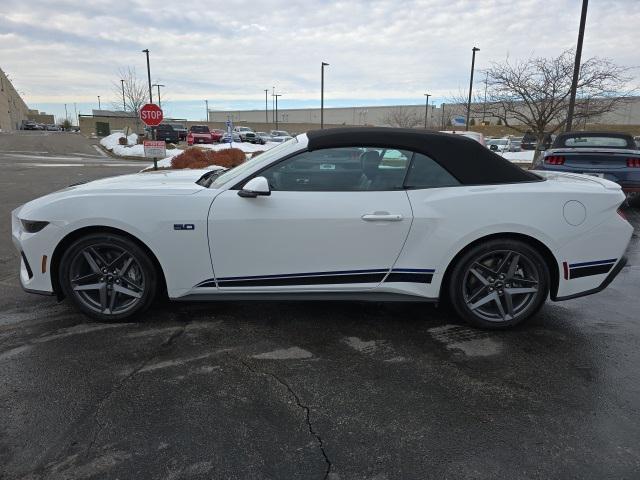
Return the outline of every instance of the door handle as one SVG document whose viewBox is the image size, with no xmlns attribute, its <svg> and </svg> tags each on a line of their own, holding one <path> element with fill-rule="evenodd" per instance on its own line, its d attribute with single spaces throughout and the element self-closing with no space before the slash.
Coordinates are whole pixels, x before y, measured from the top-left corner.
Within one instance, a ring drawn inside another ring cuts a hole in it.
<svg viewBox="0 0 640 480">
<path fill-rule="evenodd" d="M 361 219 L 365 221 L 401 221 L 404 217 L 400 214 L 391 214 L 384 212 L 385 213 L 380 212 L 376 212 L 371 214 L 365 214 L 361 216 Z"/>
</svg>

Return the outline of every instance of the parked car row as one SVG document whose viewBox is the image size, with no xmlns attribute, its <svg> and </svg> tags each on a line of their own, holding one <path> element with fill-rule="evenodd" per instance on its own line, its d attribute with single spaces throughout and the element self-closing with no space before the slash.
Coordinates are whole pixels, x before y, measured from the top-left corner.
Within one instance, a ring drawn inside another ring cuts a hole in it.
<svg viewBox="0 0 640 480">
<path fill-rule="evenodd" d="M 22 128 L 24 130 L 29 130 L 52 131 L 64 131 L 63 127 L 55 124 L 49 124 L 37 123 L 33 121 L 28 121 L 23 123 Z"/>
<path fill-rule="evenodd" d="M 206 125 L 193 125 L 187 129 L 184 125 L 177 123 L 164 123 L 157 127 L 145 129 L 149 135 L 154 131 L 156 140 L 164 140 L 171 143 L 178 143 L 185 140 L 189 146 L 196 144 L 228 143 L 232 141 L 238 143 L 244 142 L 263 145 L 269 142 L 273 142 L 280 143 L 293 138 L 287 131 L 281 130 L 271 130 L 269 133 L 260 131 L 254 132 L 250 127 L 235 127 L 231 134 L 221 129 L 211 129 Z"/>
</svg>

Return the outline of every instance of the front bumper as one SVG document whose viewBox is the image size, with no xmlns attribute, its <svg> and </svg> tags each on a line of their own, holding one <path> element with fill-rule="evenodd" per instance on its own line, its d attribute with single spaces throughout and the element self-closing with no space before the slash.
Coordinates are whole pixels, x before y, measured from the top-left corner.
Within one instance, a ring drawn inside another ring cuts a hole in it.
<svg viewBox="0 0 640 480">
<path fill-rule="evenodd" d="M 53 233 L 58 227 L 52 224 L 48 225 L 38 233 L 29 233 L 24 231 L 18 215 L 19 209 L 12 211 L 12 241 L 21 258 L 19 276 L 22 288 L 27 292 L 48 295 L 55 295 L 51 280 L 50 271 L 50 265 L 52 253 L 51 249 L 56 243 L 51 237 Z"/>
</svg>

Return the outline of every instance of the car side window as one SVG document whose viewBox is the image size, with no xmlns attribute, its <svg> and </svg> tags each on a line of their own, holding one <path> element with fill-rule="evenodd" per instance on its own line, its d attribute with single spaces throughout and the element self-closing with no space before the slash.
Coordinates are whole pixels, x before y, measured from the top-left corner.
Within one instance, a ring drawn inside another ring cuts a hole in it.
<svg viewBox="0 0 640 480">
<path fill-rule="evenodd" d="M 268 168 L 260 174 L 268 179 L 271 190 L 276 191 L 382 191 L 403 189 L 403 183 L 412 153 L 407 151 L 360 146 L 358 147 L 334 148 L 324 149 L 301 153 Z"/>
<path fill-rule="evenodd" d="M 415 153 L 405 182 L 405 187 L 409 189 L 420 189 L 455 186 L 460 185 L 460 182 L 439 164 L 434 160 L 427 156 L 419 153 Z"/>
</svg>

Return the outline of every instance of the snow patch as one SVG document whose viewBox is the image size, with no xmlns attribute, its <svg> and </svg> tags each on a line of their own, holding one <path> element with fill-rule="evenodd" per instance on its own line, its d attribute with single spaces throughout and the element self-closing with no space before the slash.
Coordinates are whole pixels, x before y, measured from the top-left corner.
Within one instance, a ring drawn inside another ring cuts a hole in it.
<svg viewBox="0 0 640 480">
<path fill-rule="evenodd" d="M 251 356 L 252 358 L 266 360 L 280 360 L 299 359 L 303 359 L 310 358 L 314 355 L 312 353 L 306 350 L 302 349 L 298 347 L 293 347 L 286 349 L 281 349 Z"/>
<path fill-rule="evenodd" d="M 346 344 L 355 350 L 364 353 L 372 353 L 376 351 L 378 347 L 377 345 L 377 341 L 374 340 L 370 341 L 364 341 L 357 337 L 347 337 L 343 339 Z"/>
</svg>

